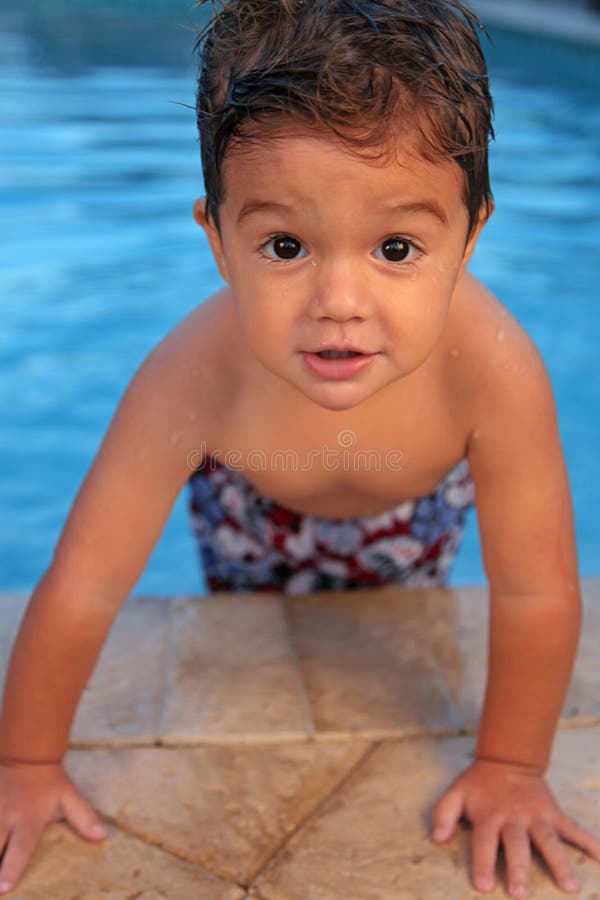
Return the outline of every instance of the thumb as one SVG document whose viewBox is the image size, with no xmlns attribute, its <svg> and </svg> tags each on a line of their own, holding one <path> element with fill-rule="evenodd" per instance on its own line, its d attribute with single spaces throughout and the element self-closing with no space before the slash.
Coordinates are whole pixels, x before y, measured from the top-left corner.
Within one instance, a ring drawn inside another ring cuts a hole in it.
<svg viewBox="0 0 600 900">
<path fill-rule="evenodd" d="M 65 793 L 62 799 L 62 809 L 64 817 L 81 837 L 90 841 L 98 841 L 106 838 L 107 833 L 94 809 L 73 786 L 71 790 Z"/>
<path fill-rule="evenodd" d="M 444 842 L 451 838 L 462 813 L 464 806 L 464 795 L 462 790 L 457 787 L 451 787 L 437 803 L 432 812 L 432 837 L 435 842 Z"/>
</svg>

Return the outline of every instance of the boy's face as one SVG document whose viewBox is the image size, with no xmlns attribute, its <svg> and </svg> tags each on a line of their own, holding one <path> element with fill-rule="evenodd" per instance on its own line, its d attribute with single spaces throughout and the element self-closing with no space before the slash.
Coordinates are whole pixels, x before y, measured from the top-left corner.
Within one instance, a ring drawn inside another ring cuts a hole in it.
<svg viewBox="0 0 600 900">
<path fill-rule="evenodd" d="M 484 220 L 466 245 L 468 215 L 463 199 L 463 174 L 457 165 L 449 161 L 433 163 L 400 148 L 383 164 L 355 157 L 330 137 L 314 133 L 284 136 L 251 145 L 249 150 L 230 149 L 224 164 L 225 198 L 220 208 L 220 231 L 204 221 L 203 202 L 196 202 L 195 218 L 206 228 L 220 271 L 230 285 L 242 328 L 252 353 L 268 371 L 284 379 L 320 406 L 337 411 L 354 407 L 385 386 L 413 372 L 428 359 L 443 333 L 455 285 L 463 272 Z M 362 355 L 344 359 L 328 359 L 327 350 L 342 351 L 360 351 Z"/>
</svg>

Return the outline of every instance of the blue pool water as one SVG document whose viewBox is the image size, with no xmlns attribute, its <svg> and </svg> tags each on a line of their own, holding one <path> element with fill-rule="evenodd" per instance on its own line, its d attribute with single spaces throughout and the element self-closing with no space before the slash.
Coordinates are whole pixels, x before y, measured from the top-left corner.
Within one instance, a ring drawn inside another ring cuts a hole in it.
<svg viewBox="0 0 600 900">
<path fill-rule="evenodd" d="M 220 284 L 205 241 L 191 218 L 191 202 L 203 192 L 193 112 L 180 104 L 193 104 L 194 82 L 190 4 L 152 2 L 100 4 L 4 0 L 0 13 L 0 189 L 1 195 L 0 288 L 2 319 L 0 334 L 0 474 L 0 588 L 29 590 L 46 567 L 73 498 L 129 379 L 150 348 L 187 312 Z M 497 210 L 481 241 L 471 268 L 497 293 L 529 331 L 542 352 L 553 379 L 572 484 L 582 574 L 600 575 L 600 482 L 598 464 L 600 440 L 600 325 L 598 247 L 600 243 L 600 152 L 599 51 L 493 30 L 494 46 L 488 50 L 496 108 L 497 142 L 492 150 L 492 172 Z M 170 594 L 202 590 L 182 495 L 136 591 Z M 474 520 L 472 516 L 452 583 L 484 581 Z"/>
</svg>

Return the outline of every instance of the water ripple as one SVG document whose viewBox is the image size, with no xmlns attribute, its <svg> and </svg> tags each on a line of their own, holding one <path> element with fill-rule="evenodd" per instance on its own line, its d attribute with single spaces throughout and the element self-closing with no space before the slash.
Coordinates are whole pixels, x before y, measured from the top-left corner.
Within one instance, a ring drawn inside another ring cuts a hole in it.
<svg viewBox="0 0 600 900">
<path fill-rule="evenodd" d="M 123 15 L 111 29 L 104 20 L 63 13 L 59 23 L 46 13 L 40 26 L 20 10 L 0 24 L 0 98 L 0 184 L 4 224 L 0 258 L 3 328 L 0 334 L 0 403 L 5 414 L 0 453 L 0 501 L 7 526 L 0 542 L 3 589 L 29 589 L 47 563 L 66 512 L 129 377 L 155 342 L 219 282 L 206 242 L 191 218 L 191 204 L 202 188 L 193 112 L 179 104 L 193 104 L 192 39 L 172 15 L 146 22 L 145 57 L 125 55 L 136 23 Z M 497 112 L 497 141 L 490 152 L 497 211 L 485 231 L 473 262 L 474 271 L 498 294 L 530 332 L 545 357 L 555 385 L 564 443 L 572 478 L 583 572 L 598 575 L 600 483 L 596 466 L 600 432 L 600 322 L 598 252 L 600 241 L 600 107 L 597 94 L 599 52 L 497 31 L 489 54 Z M 198 590 L 199 581 L 180 501 L 139 588 L 166 594 Z M 454 575 L 455 581 L 483 581 L 474 520 Z"/>
</svg>

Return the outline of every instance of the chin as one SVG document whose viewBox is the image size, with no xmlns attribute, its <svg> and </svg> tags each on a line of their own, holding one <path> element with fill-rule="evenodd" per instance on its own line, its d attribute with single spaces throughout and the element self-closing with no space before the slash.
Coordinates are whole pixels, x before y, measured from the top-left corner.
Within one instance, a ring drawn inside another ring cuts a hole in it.
<svg viewBox="0 0 600 900">
<path fill-rule="evenodd" d="M 351 409 L 359 405 L 372 396 L 372 392 L 367 392 L 356 385 L 348 384 L 343 385 L 339 384 L 333 385 L 324 385 L 317 389 L 305 393 L 306 396 L 322 408 L 332 411 L 343 411 Z"/>
</svg>

